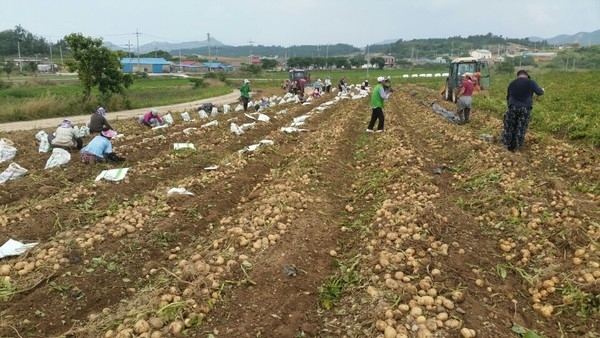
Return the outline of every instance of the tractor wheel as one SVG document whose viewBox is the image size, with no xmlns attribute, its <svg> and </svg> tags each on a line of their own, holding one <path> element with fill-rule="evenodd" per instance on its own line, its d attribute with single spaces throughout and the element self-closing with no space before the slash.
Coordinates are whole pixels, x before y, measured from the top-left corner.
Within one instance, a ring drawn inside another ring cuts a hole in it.
<svg viewBox="0 0 600 338">
<path fill-rule="evenodd" d="M 448 86 L 447 87 L 446 85 L 444 94 L 444 98 L 446 101 L 450 101 L 452 99 L 450 90 Z"/>
<path fill-rule="evenodd" d="M 457 94 L 455 90 L 453 90 L 452 93 L 452 102 L 456 103 L 458 99 L 457 96 Z"/>
</svg>

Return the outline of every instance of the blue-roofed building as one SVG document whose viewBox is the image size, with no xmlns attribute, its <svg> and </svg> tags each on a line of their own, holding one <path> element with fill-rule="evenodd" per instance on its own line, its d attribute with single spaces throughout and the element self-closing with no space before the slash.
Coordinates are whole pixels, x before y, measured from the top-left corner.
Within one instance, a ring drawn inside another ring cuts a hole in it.
<svg viewBox="0 0 600 338">
<path fill-rule="evenodd" d="M 203 66 L 207 69 L 229 71 L 233 70 L 233 67 L 220 62 L 202 62 Z"/>
<path fill-rule="evenodd" d="M 151 73 L 171 73 L 173 63 L 162 58 L 122 58 L 121 63 L 123 67 L 123 72 L 126 73 L 140 72 Z"/>
</svg>

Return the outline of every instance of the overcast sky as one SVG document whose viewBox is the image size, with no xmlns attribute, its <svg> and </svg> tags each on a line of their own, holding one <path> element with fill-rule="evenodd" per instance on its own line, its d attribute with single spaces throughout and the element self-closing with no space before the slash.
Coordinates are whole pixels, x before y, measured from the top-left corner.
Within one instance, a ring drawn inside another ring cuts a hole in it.
<svg viewBox="0 0 600 338">
<path fill-rule="evenodd" d="M 22 3 L 13 1 L 2 5 L 0 12 L 0 31 L 14 28 L 17 24 L 37 36 L 45 37 L 54 42 L 73 32 L 79 32 L 86 36 L 99 37 L 118 45 L 136 44 L 136 31 L 142 33 L 138 36 L 140 45 L 156 41 L 170 42 L 205 41 L 208 33 L 224 44 L 238 46 L 251 44 L 291 46 L 308 44 L 319 45 L 345 43 L 360 47 L 387 40 L 430 38 L 477 35 L 490 33 L 512 38 L 535 36 L 550 38 L 560 34 L 574 34 L 580 32 L 591 32 L 600 29 L 600 0 L 484 0 L 480 1 L 456 0 L 302 0 L 298 1 L 278 0 L 218 0 L 214 1 L 188 0 L 163 1 L 135 0 L 27 0 Z"/>
</svg>

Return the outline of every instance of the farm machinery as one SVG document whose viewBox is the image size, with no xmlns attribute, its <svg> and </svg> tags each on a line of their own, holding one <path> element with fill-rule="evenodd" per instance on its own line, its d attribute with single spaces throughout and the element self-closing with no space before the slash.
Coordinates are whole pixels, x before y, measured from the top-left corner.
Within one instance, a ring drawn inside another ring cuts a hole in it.
<svg viewBox="0 0 600 338">
<path fill-rule="evenodd" d="M 444 97 L 445 100 L 455 102 L 457 101 L 457 96 L 460 90 L 462 78 L 462 75 L 467 72 L 473 74 L 472 79 L 475 85 L 475 89 L 474 93 L 488 90 L 490 86 L 490 72 L 488 63 L 472 57 L 462 57 L 451 60 L 448 75 L 445 86 L 440 92 Z"/>
</svg>

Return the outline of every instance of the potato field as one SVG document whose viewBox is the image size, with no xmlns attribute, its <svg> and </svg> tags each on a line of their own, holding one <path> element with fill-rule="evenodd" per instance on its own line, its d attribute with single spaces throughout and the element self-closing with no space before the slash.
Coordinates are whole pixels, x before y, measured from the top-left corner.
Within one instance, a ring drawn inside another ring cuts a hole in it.
<svg viewBox="0 0 600 338">
<path fill-rule="evenodd" d="M 112 141 L 117 153 L 127 159 L 122 163 L 82 164 L 76 151 L 67 165 L 44 170 L 50 153 L 39 153 L 35 130 L 2 133 L 18 150 L 13 161 L 29 170 L 26 176 L 0 184 L 0 246 L 10 239 L 39 244 L 20 255 L 0 258 L 0 337 L 380 337 L 389 338 L 412 337 L 596 337 L 600 336 L 600 163 L 597 149 L 577 146 L 530 129 L 522 151 L 510 153 L 498 143 L 503 121 L 475 108 L 468 126 L 449 122 L 429 107 L 434 101 L 452 111 L 455 105 L 440 100 L 436 91 L 413 85 L 397 86 L 385 108 L 386 126 L 384 133 L 365 133 L 371 112 L 368 96 L 327 94 L 306 104 L 281 103 L 283 92 L 272 88 L 257 94 L 272 98 L 273 106 L 261 111 L 270 121 L 255 120 L 258 116 L 235 111 L 200 120 L 192 107 L 194 121 L 185 122 L 173 111 L 174 125 L 154 131 L 139 126 L 134 118 L 112 123 L 123 136 Z M 101 171 L 121 167 L 129 169 L 123 181 L 94 180 Z M 231 122 L 239 126 L 250 123 L 240 136 L 231 131 Z M 195 149 L 174 149 L 174 143 L 192 143 Z M 194 194 L 167 194 L 171 188 L 182 188 Z M 202 127 L 213 119 L 219 124 Z M 0 172 L 11 162 L 2 162 Z"/>
</svg>

